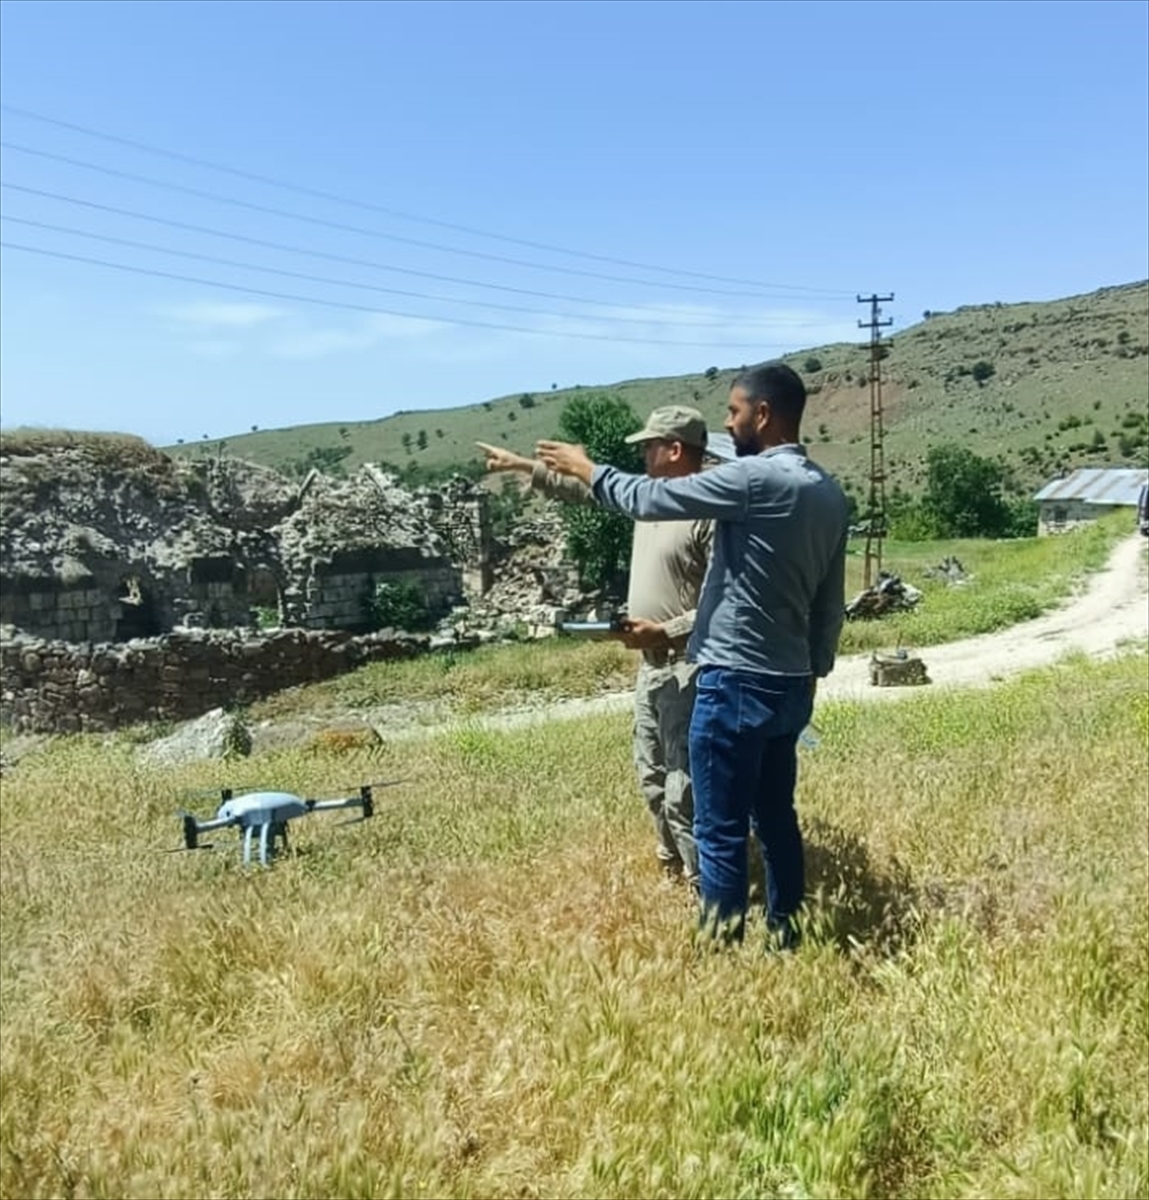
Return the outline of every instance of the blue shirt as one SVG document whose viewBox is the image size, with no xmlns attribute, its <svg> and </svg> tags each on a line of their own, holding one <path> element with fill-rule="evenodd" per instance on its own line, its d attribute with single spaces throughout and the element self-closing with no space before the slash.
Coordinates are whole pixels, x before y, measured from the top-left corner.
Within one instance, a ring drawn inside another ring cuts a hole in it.
<svg viewBox="0 0 1149 1200">
<path fill-rule="evenodd" d="M 713 551 L 686 655 L 697 663 L 756 673 L 826 676 L 832 668 L 844 616 L 844 575 L 849 506 L 837 481 L 807 457 L 804 446 L 788 443 L 683 478 L 657 479 L 625 474 L 612 467 L 596 466 L 592 476 L 592 491 L 601 505 L 640 520 L 711 518 L 715 521 Z"/>
</svg>

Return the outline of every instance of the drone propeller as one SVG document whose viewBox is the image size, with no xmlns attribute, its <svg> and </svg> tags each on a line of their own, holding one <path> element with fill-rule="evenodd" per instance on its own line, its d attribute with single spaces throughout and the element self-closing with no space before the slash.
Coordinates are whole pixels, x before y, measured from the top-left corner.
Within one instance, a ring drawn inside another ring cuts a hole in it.
<svg viewBox="0 0 1149 1200">
<path fill-rule="evenodd" d="M 346 801 L 351 799 L 353 793 L 357 793 L 360 798 L 366 797 L 370 800 L 370 794 L 376 789 L 400 785 L 409 781 L 406 779 L 392 779 L 388 780 L 371 781 L 350 786 L 339 793 L 325 797 L 318 797 L 308 800 L 309 804 L 323 804 L 337 800 Z"/>
</svg>

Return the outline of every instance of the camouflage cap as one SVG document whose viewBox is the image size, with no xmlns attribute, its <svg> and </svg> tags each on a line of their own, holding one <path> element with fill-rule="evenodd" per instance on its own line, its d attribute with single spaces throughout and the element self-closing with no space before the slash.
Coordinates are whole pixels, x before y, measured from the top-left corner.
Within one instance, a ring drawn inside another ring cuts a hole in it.
<svg viewBox="0 0 1149 1200">
<path fill-rule="evenodd" d="M 676 440 L 690 446 L 705 449 L 707 444 L 707 428 L 705 420 L 699 411 L 688 406 L 673 405 L 656 408 L 651 412 L 643 429 L 625 438 L 627 443 L 635 443 L 653 440 Z"/>
</svg>

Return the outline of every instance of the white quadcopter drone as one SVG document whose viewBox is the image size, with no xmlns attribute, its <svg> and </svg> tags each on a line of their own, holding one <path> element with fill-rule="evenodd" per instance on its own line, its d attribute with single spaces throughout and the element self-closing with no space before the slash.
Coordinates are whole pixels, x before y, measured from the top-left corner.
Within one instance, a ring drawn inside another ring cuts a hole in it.
<svg viewBox="0 0 1149 1200">
<path fill-rule="evenodd" d="M 199 841 L 200 835 L 214 830 L 235 827 L 243 832 L 243 863 L 251 863 L 253 846 L 258 842 L 259 862 L 266 866 L 274 856 L 277 839 L 285 849 L 288 842 L 287 826 L 289 821 L 316 812 L 350 808 L 361 808 L 361 821 L 370 818 L 374 812 L 373 787 L 392 786 L 400 780 L 361 785 L 357 795 L 326 800 L 308 799 L 286 792 L 256 790 L 237 794 L 230 787 L 219 790 L 221 802 L 214 818 L 202 821 L 186 811 L 181 811 L 185 849 L 208 848 Z"/>
</svg>

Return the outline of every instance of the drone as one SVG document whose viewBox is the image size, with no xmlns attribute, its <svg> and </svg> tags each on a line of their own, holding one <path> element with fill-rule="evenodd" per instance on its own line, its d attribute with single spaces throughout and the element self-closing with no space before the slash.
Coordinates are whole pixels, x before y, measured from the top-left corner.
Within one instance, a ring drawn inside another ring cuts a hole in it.
<svg viewBox="0 0 1149 1200">
<path fill-rule="evenodd" d="M 361 821 L 374 815 L 373 788 L 395 785 L 402 780 L 361 785 L 357 795 L 324 800 L 303 798 L 292 793 L 256 790 L 237 793 L 230 788 L 221 788 L 219 794 L 221 802 L 214 818 L 201 821 L 187 811 L 180 811 L 185 849 L 192 850 L 209 847 L 199 841 L 200 835 L 219 829 L 234 827 L 243 832 L 243 864 L 250 864 L 254 847 L 258 843 L 259 862 L 266 866 L 274 856 L 277 840 L 285 850 L 289 841 L 287 829 L 289 821 L 315 812 L 354 808 L 361 809 Z"/>
</svg>

